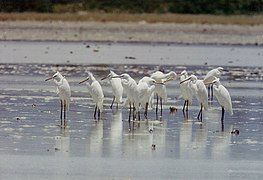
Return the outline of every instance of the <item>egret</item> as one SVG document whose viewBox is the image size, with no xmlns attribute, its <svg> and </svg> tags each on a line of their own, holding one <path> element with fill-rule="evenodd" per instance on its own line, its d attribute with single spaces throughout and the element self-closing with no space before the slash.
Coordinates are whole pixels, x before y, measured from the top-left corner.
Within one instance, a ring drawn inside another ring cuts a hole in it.
<svg viewBox="0 0 263 180">
<path fill-rule="evenodd" d="M 223 70 L 223 67 L 217 67 L 217 68 L 210 70 L 206 75 L 204 79 L 204 83 L 206 84 L 213 81 L 214 80 L 214 76 L 215 77 L 219 78 L 220 77 Z M 211 101 L 213 101 L 213 84 L 210 85 L 209 83 L 208 88 L 208 92 L 209 94 L 208 94 Z M 211 89 L 211 93 L 210 94 L 210 89 Z"/>
<path fill-rule="evenodd" d="M 155 88 L 156 81 L 153 79 L 149 77 L 143 77 L 138 83 L 138 89 L 139 95 L 138 93 L 139 98 L 140 106 L 144 107 L 145 109 L 144 115 L 147 120 L 148 109 L 149 103 L 151 96 L 152 95 Z"/>
<path fill-rule="evenodd" d="M 205 85 L 203 81 L 204 80 L 198 80 L 196 76 L 195 75 L 191 75 L 186 79 L 180 82 L 181 85 L 183 83 L 190 80 L 190 87 L 192 91 L 195 95 L 197 98 L 198 102 L 199 102 L 201 107 L 197 117 L 197 119 L 202 121 L 202 112 L 203 106 L 205 110 L 208 110 L 208 93 Z"/>
<path fill-rule="evenodd" d="M 53 79 L 55 83 L 57 86 L 57 93 L 59 96 L 61 104 L 61 113 L 60 117 L 61 123 L 61 128 L 63 125 L 62 121 L 63 117 L 63 110 L 64 112 L 64 127 L 66 127 L 66 112 L 69 108 L 70 99 L 71 95 L 70 87 L 68 82 L 65 77 L 60 74 L 60 72 L 56 72 L 53 76 L 45 80 L 45 81 L 49 81 L 49 80 Z"/>
<path fill-rule="evenodd" d="M 224 125 L 223 120 L 224 122 L 224 114 L 225 110 L 228 111 L 230 115 L 233 115 L 232 104 L 231 97 L 228 91 L 221 83 L 219 79 L 215 77 L 215 79 L 212 83 L 214 84 L 214 90 L 215 96 L 222 108 L 222 117 L 221 115 L 222 130 L 224 130 Z"/>
<path fill-rule="evenodd" d="M 130 123 L 130 119 L 132 106 L 133 104 L 133 119 L 135 119 L 134 115 L 135 111 L 138 111 L 139 107 L 139 101 L 137 85 L 136 81 L 128 74 L 126 73 L 112 77 L 113 78 L 121 78 L 121 82 L 124 89 L 127 95 L 127 100 L 129 103 L 130 108 L 129 117 L 129 121 Z"/>
<path fill-rule="evenodd" d="M 98 119 L 100 119 L 100 115 L 103 110 L 103 106 L 104 96 L 101 85 L 100 84 L 95 78 L 91 72 L 88 72 L 88 77 L 84 80 L 78 83 L 81 84 L 87 81 L 87 83 L 86 83 L 89 93 L 93 100 L 95 104 L 94 117 L 96 120 L 96 115 L 97 113 L 98 114 Z M 97 112 L 97 108 L 98 109 L 98 113 Z"/>
<path fill-rule="evenodd" d="M 167 101 L 167 96 L 166 87 L 163 83 L 171 80 L 176 79 L 177 75 L 174 71 L 170 71 L 169 73 L 164 74 L 164 73 L 160 71 L 155 71 L 150 77 L 156 81 L 156 83 L 157 83 L 154 91 L 157 96 L 156 109 L 156 115 L 158 112 L 158 105 L 159 97 L 160 97 L 161 115 L 162 117 L 162 104 Z"/>
<path fill-rule="evenodd" d="M 110 108 L 112 109 L 114 103 L 116 100 L 117 106 L 117 110 L 118 108 L 118 104 L 122 103 L 123 87 L 121 81 L 121 79 L 119 78 L 111 78 L 118 75 L 114 72 L 110 70 L 110 73 L 105 77 L 100 80 L 108 79 L 111 85 L 113 94 L 113 98 Z"/>
<path fill-rule="evenodd" d="M 182 97 L 184 100 L 183 113 L 185 110 L 185 105 L 186 107 L 186 111 L 188 111 L 188 106 L 192 104 L 192 99 L 193 95 L 191 90 L 190 87 L 189 82 L 185 82 L 180 84 L 180 92 L 181 90 Z M 183 81 L 188 78 L 188 74 L 186 70 L 185 70 L 181 72 L 180 81 Z"/>
</svg>

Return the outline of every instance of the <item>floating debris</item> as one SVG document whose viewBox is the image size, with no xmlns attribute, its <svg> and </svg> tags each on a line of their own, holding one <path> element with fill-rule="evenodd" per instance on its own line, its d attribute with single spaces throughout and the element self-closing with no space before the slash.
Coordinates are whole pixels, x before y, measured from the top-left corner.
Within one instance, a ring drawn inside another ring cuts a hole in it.
<svg viewBox="0 0 263 180">
<path fill-rule="evenodd" d="M 239 130 L 237 129 L 235 129 L 231 131 L 231 134 L 239 135 Z"/>
<path fill-rule="evenodd" d="M 125 56 L 125 59 L 137 59 L 135 57 L 129 56 Z"/>
<path fill-rule="evenodd" d="M 36 104 L 32 104 L 32 107 L 35 108 L 36 106 Z"/>
<path fill-rule="evenodd" d="M 177 112 L 177 108 L 175 107 L 170 107 L 170 113 L 172 114 Z"/>
<path fill-rule="evenodd" d="M 151 146 L 152 150 L 156 150 L 156 145 L 154 144 L 152 144 L 152 148 Z"/>
</svg>

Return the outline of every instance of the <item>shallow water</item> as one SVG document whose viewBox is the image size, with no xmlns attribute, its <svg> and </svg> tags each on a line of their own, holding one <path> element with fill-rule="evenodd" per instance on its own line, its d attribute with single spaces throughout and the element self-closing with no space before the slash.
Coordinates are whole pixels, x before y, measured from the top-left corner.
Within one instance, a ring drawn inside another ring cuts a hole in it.
<svg viewBox="0 0 263 180">
<path fill-rule="evenodd" d="M 28 64 L 17 63 L 19 55 L 14 55 L 13 63 L 9 64 L 5 63 L 0 64 L 0 82 L 1 86 L 0 95 L 0 155 L 4 160 L 0 164 L 3 177 L 28 179 L 24 172 L 34 174 L 34 178 L 45 178 L 45 174 L 52 173 L 54 179 L 66 179 L 72 177 L 82 178 L 88 176 L 99 178 L 116 177 L 121 179 L 130 177 L 141 178 L 181 178 L 187 176 L 192 180 L 196 177 L 213 179 L 230 178 L 249 178 L 254 179 L 262 176 L 263 146 L 263 100 L 262 67 L 240 66 L 222 66 L 227 70 L 223 74 L 221 80 L 229 91 L 232 98 L 234 115 L 225 114 L 224 131 L 221 130 L 221 110 L 216 100 L 210 104 L 209 110 L 204 113 L 203 124 L 196 119 L 199 108 L 196 99 L 190 109 L 188 118 L 184 117 L 182 110 L 183 100 L 178 98 L 180 94 L 178 81 L 173 81 L 167 85 L 168 93 L 168 101 L 164 108 L 163 117 L 156 117 L 154 110 L 150 111 L 148 121 L 135 122 L 133 131 L 129 132 L 128 113 L 127 108 L 123 107 L 118 110 L 109 108 L 111 101 L 111 89 L 106 81 L 102 82 L 105 98 L 104 112 L 101 120 L 93 120 L 93 113 L 94 106 L 84 86 L 77 83 L 84 78 L 87 70 L 92 71 L 98 79 L 104 77 L 110 68 L 118 73 L 128 72 L 137 80 L 154 71 L 157 65 L 112 65 L 108 62 L 107 65 L 67 64 L 47 64 L 32 63 Z M 57 70 L 61 71 L 68 79 L 72 92 L 72 99 L 68 116 L 68 126 L 65 130 L 57 126 L 60 122 L 59 117 L 59 101 L 55 93 L 55 87 L 53 82 L 44 82 L 45 78 Z M 179 73 L 184 69 L 202 78 L 208 70 L 216 66 L 201 66 L 187 65 L 183 66 L 163 65 L 167 71 L 174 70 Z M 23 167 L 17 159 L 29 163 L 34 160 L 32 167 Z M 179 165 L 195 168 L 190 173 Z M 176 107 L 178 111 L 171 114 L 168 107 Z M 237 135 L 229 133 L 234 129 L 238 129 L 241 133 Z M 47 166 L 41 169 L 35 161 L 39 161 Z M 54 167 L 55 159 L 64 165 Z M 17 169 L 17 174 L 12 175 L 12 167 Z M 209 173 L 210 164 L 214 170 Z M 151 167 L 152 171 L 142 171 Z M 108 163 L 107 170 L 102 169 Z M 173 174 L 174 168 L 179 173 Z M 153 143 L 157 148 L 152 149 Z M 125 174 L 118 174 L 120 170 Z M 250 164 L 249 168 L 244 164 Z M 124 166 L 118 169 L 118 165 Z M 84 163 L 93 164 L 89 166 Z M 37 174 L 32 173 L 33 169 Z M 153 132 L 148 131 L 153 128 Z M 73 169 L 69 168 L 74 165 Z"/>
</svg>

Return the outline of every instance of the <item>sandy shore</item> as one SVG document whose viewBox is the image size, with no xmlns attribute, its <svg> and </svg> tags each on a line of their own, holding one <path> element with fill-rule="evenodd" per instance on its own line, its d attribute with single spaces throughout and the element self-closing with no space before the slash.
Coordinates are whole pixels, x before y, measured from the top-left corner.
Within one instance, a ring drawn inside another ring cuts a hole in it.
<svg viewBox="0 0 263 180">
<path fill-rule="evenodd" d="M 163 23 L 157 23 L 151 24 L 144 22 L 123 23 L 109 22 L 105 23 L 101 22 L 66 22 L 58 21 L 54 22 L 48 21 L 43 22 L 31 21 L 2 21 L 0 24 L 0 40 L 21 40 L 44 41 L 48 40 L 63 41 L 103 41 L 136 42 L 163 42 L 186 43 L 193 44 L 197 43 L 204 44 L 227 44 L 250 45 L 263 45 L 263 25 L 252 26 L 228 25 L 183 24 Z"/>
</svg>

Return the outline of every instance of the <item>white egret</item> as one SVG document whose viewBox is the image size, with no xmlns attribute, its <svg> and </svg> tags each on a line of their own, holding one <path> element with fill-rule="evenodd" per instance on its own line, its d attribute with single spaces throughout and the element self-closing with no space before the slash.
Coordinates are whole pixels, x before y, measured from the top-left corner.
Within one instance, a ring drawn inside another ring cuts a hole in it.
<svg viewBox="0 0 263 180">
<path fill-rule="evenodd" d="M 217 68 L 210 70 L 206 75 L 204 79 L 204 83 L 206 84 L 213 81 L 214 80 L 214 76 L 215 77 L 219 78 L 220 77 L 223 70 L 223 67 L 217 67 Z M 209 83 L 208 88 L 208 97 L 209 97 L 212 102 L 213 100 L 213 84 L 210 85 Z"/>
<path fill-rule="evenodd" d="M 121 104 L 122 103 L 123 87 L 121 81 L 121 79 L 119 78 L 111 78 L 118 75 L 114 72 L 110 70 L 110 71 L 109 75 L 101 79 L 101 80 L 108 79 L 111 85 L 113 94 L 113 98 L 110 108 L 112 109 L 114 103 L 116 100 L 117 106 L 118 109 L 118 104 Z"/>
<path fill-rule="evenodd" d="M 190 80 L 190 87 L 192 91 L 196 95 L 197 99 L 201 106 L 200 110 L 198 114 L 197 119 L 202 121 L 202 112 L 203 106 L 205 110 L 208 110 L 208 93 L 205 85 L 203 81 L 204 80 L 198 80 L 196 76 L 195 75 L 191 75 L 186 79 L 180 82 L 181 85 L 183 83 Z"/>
<path fill-rule="evenodd" d="M 63 114 L 63 109 L 64 111 L 64 127 L 66 127 L 66 112 L 69 108 L 70 99 L 71 95 L 70 87 L 68 82 L 64 76 L 63 76 L 58 72 L 56 72 L 53 76 L 45 80 L 46 81 L 53 79 L 55 83 L 57 86 L 57 93 L 59 96 L 61 104 L 61 113 L 60 117 L 61 123 L 61 128 L 63 124 L 63 122 L 62 124 Z"/>
<path fill-rule="evenodd" d="M 143 77 L 138 83 L 138 89 L 139 95 L 138 93 L 139 98 L 140 106 L 144 107 L 145 109 L 144 115 L 147 120 L 148 109 L 149 103 L 151 96 L 152 95 L 155 88 L 156 81 L 153 79 L 149 77 Z"/>
<path fill-rule="evenodd" d="M 87 83 L 86 83 L 89 93 L 90 94 L 92 98 L 95 103 L 94 119 L 95 118 L 96 120 L 96 113 L 97 113 L 98 115 L 98 119 L 100 119 L 100 114 L 103 110 L 103 106 L 104 96 L 101 85 L 100 84 L 95 78 L 91 72 L 88 72 L 88 77 L 84 80 L 80 82 L 79 83 L 79 84 L 83 83 L 87 81 Z M 98 114 L 97 111 L 97 110 L 98 108 Z"/>
<path fill-rule="evenodd" d="M 170 71 L 169 73 L 164 74 L 164 73 L 160 71 L 155 71 L 150 77 L 156 81 L 156 83 L 157 83 L 154 91 L 157 96 L 156 107 L 156 115 L 158 112 L 158 101 L 160 96 L 161 115 L 162 117 L 162 104 L 167 101 L 167 96 L 166 87 L 163 83 L 171 80 L 176 79 L 177 75 L 174 71 Z"/>
<path fill-rule="evenodd" d="M 185 105 L 186 107 L 186 111 L 188 111 L 188 106 L 192 104 L 192 100 L 193 96 L 192 92 L 190 88 L 189 82 L 185 82 L 180 84 L 180 92 L 181 90 L 182 98 L 183 98 L 185 102 L 184 101 L 183 111 L 185 111 Z M 185 70 L 181 72 L 180 76 L 180 80 L 181 82 L 188 78 L 188 74 L 186 70 Z"/>
<path fill-rule="evenodd" d="M 139 107 L 139 103 L 138 90 L 136 81 L 132 78 L 131 77 L 129 74 L 125 73 L 120 75 L 112 77 L 113 78 L 121 78 L 121 82 L 125 91 L 127 95 L 127 101 L 129 101 L 130 110 L 129 115 L 129 120 L 130 122 L 131 113 L 132 105 L 133 107 L 133 119 L 135 119 L 135 117 L 134 112 L 135 114 L 137 110 L 138 112 Z"/>
<path fill-rule="evenodd" d="M 224 114 L 225 110 L 229 112 L 230 115 L 233 115 L 232 104 L 231 97 L 228 91 L 221 83 L 218 78 L 215 77 L 215 79 L 212 83 L 214 84 L 214 90 L 215 96 L 222 108 L 222 117 L 221 115 L 222 131 L 224 128 Z"/>
</svg>

